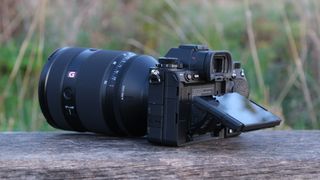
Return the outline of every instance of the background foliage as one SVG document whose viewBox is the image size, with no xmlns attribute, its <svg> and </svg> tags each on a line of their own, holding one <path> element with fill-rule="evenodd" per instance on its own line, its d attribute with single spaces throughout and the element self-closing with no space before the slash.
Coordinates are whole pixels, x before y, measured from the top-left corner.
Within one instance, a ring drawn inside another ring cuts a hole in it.
<svg viewBox="0 0 320 180">
<path fill-rule="evenodd" d="M 208 0 L 182 0 L 178 1 L 170 0 L 159 1 L 137 0 L 133 1 L 125 0 L 118 1 L 82 0 L 55 1 L 37 0 L 1 0 L 0 9 L 0 130 L 50 130 L 41 113 L 38 105 L 37 92 L 38 78 L 42 67 L 50 53 L 55 49 L 62 46 L 79 46 L 109 49 L 121 49 L 150 54 L 156 57 L 163 55 L 170 47 L 175 47 L 182 43 L 198 43 L 205 44 L 214 49 L 227 49 L 232 52 L 234 58 L 242 62 L 247 74 L 251 89 L 251 98 L 269 108 L 284 119 L 284 123 L 278 128 L 313 129 L 319 128 L 320 106 L 320 2 L 316 0 L 279 1 L 275 0 L 264 1 Z"/>
</svg>

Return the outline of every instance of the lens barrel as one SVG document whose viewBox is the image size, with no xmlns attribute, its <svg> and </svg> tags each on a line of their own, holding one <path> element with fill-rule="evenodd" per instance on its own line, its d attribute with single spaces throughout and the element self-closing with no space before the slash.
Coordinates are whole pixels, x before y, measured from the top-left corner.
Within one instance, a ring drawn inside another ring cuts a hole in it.
<svg viewBox="0 0 320 180">
<path fill-rule="evenodd" d="M 116 51 L 85 48 L 74 48 L 66 47 L 57 50 L 50 56 L 41 73 L 39 84 L 39 100 L 42 112 L 50 125 L 59 129 L 86 132 L 86 131 L 118 136 L 141 136 L 146 134 L 147 120 L 148 76 L 149 68 L 155 66 L 157 62 L 153 57 L 144 55 L 139 55 L 126 51 Z"/>
</svg>

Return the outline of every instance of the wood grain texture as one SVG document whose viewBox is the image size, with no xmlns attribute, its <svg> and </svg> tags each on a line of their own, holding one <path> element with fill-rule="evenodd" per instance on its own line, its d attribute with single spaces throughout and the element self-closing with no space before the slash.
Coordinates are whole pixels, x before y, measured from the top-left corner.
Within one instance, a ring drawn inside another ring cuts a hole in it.
<svg viewBox="0 0 320 180">
<path fill-rule="evenodd" d="M 320 131 L 267 131 L 245 133 L 235 138 L 212 140 L 183 147 L 166 147 L 150 145 L 145 138 L 131 139 L 122 139 L 90 134 L 83 134 L 63 132 L 35 133 L 0 133 L 0 179 L 8 178 L 17 179 L 70 179 L 89 178 L 104 179 L 108 178 L 157 179 L 199 179 L 224 179 L 228 178 L 247 179 L 320 179 Z"/>
</svg>

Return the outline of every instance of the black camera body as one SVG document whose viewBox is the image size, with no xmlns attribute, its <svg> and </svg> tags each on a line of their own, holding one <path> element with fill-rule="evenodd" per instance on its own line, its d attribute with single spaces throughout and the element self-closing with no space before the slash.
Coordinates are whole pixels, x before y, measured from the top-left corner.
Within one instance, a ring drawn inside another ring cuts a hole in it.
<svg viewBox="0 0 320 180">
<path fill-rule="evenodd" d="M 226 51 L 213 51 L 204 46 L 194 45 L 182 45 L 177 48 L 171 48 L 164 58 L 159 58 L 159 64 L 155 67 L 150 69 L 149 82 L 148 117 L 148 139 L 150 142 L 167 145 L 179 146 L 191 141 L 199 135 L 208 134 L 214 137 L 226 137 L 237 136 L 242 132 L 238 129 L 231 129 L 227 122 L 221 121 L 220 117 L 210 117 L 203 115 L 207 113 L 205 108 L 200 108 L 195 105 L 194 98 L 199 97 L 221 96 L 227 93 L 231 93 L 236 92 L 247 98 L 249 95 L 249 90 L 245 75 L 240 63 L 233 61 L 230 53 Z"/>
<path fill-rule="evenodd" d="M 39 101 L 41 109 L 47 121 L 50 125 L 59 129 L 82 132 L 92 132 L 121 137 L 126 136 L 134 137 L 146 135 L 150 142 L 164 145 L 177 146 L 208 137 L 229 137 L 236 136 L 243 132 L 276 126 L 280 123 L 280 119 L 259 105 L 248 99 L 249 90 L 245 75 L 240 63 L 233 61 L 230 53 L 226 51 L 213 51 L 202 45 L 182 45 L 177 48 L 171 48 L 166 55 L 158 60 L 150 56 L 137 54 L 127 51 L 104 50 L 89 48 L 66 47 L 58 49 L 50 56 L 41 73 L 39 83 Z"/>
</svg>

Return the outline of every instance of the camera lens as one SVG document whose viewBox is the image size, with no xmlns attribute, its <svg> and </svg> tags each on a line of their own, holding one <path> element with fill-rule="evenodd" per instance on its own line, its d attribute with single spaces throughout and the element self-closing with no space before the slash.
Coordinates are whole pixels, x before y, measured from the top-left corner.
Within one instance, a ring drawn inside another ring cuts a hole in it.
<svg viewBox="0 0 320 180">
<path fill-rule="evenodd" d="M 147 120 L 147 104 L 148 78 L 149 68 L 155 66 L 157 62 L 153 57 L 142 55 L 137 55 L 131 52 L 125 51 L 116 51 L 82 48 L 71 48 L 67 47 L 56 50 L 49 58 L 42 71 L 39 83 L 39 100 L 41 109 L 49 124 L 54 127 L 66 130 L 83 131 L 87 131 L 119 136 L 140 136 L 146 134 Z"/>
</svg>

